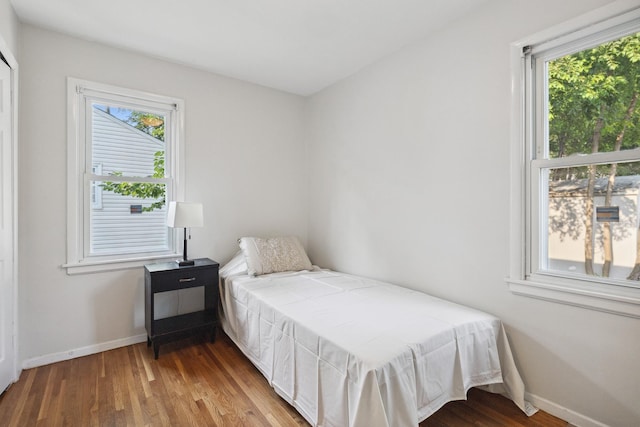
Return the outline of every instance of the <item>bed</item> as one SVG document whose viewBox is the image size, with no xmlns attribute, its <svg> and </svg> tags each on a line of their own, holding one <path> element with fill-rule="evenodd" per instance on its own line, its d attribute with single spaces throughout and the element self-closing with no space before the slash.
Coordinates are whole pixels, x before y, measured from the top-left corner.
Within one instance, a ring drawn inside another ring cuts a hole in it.
<svg viewBox="0 0 640 427">
<path fill-rule="evenodd" d="M 524 386 L 515 365 L 501 321 L 492 315 L 409 289 L 370 279 L 319 268 L 311 264 L 296 237 L 270 239 L 240 238 L 240 252 L 220 270 L 221 323 L 225 332 L 266 378 L 272 387 L 313 426 L 367 427 L 415 426 L 449 401 L 464 399 L 469 388 L 481 386 L 490 391 L 505 394 L 529 416 L 536 411 L 524 398 Z"/>
</svg>

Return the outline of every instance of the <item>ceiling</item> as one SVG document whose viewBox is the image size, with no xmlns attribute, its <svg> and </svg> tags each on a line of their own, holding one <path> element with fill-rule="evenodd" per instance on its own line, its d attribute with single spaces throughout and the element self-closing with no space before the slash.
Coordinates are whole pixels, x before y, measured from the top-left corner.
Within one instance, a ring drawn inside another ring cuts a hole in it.
<svg viewBox="0 0 640 427">
<path fill-rule="evenodd" d="M 442 27 L 463 15 L 471 12 L 491 0 L 101 0 L 11 0 L 20 21 L 86 39 L 126 49 L 235 78 L 302 95 L 312 94 L 352 74 L 365 66 Z"/>
</svg>

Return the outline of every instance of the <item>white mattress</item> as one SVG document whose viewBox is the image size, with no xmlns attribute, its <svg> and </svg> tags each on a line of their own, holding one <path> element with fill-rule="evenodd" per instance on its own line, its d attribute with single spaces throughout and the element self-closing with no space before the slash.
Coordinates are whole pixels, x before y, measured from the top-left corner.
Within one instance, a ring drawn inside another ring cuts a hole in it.
<svg viewBox="0 0 640 427">
<path fill-rule="evenodd" d="M 320 426 L 385 426 L 415 426 L 449 401 L 463 399 L 469 387 L 492 384 L 491 391 L 505 392 L 529 416 L 537 410 L 524 401 L 524 387 L 513 360 L 501 321 L 494 316 L 405 288 L 328 270 L 318 270 L 250 277 L 245 274 L 224 276 L 221 285 L 222 323 L 224 330 L 267 379 L 276 392 L 296 408 L 309 423 Z"/>
</svg>

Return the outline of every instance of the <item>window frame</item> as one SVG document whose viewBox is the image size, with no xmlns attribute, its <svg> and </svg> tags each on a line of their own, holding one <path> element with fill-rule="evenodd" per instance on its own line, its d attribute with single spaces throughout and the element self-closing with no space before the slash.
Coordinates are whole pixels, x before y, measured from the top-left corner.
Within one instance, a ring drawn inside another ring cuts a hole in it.
<svg viewBox="0 0 640 427">
<path fill-rule="evenodd" d="M 159 109 L 169 115 L 168 121 L 173 124 L 164 131 L 170 133 L 165 151 L 166 179 L 166 201 L 181 200 L 184 195 L 184 147 L 182 143 L 184 131 L 183 119 L 184 103 L 181 99 L 69 77 L 67 81 L 67 157 L 67 262 L 62 266 L 70 275 L 139 267 L 153 260 L 173 258 L 180 256 L 174 231 L 169 234 L 168 250 L 164 251 L 111 255 L 89 255 L 89 218 L 91 206 L 91 180 L 101 176 L 92 173 L 90 159 L 86 154 L 91 148 L 91 141 L 86 139 L 86 135 L 91 135 L 91 120 L 87 118 L 87 104 L 94 98 L 115 103 L 132 103 L 155 110 Z M 140 180 L 138 177 L 127 180 Z"/>
<path fill-rule="evenodd" d="M 561 56 L 568 43 L 572 49 L 564 54 L 592 47 L 605 34 L 615 35 L 624 25 L 640 18 L 640 9 L 633 2 L 619 1 L 511 44 L 511 76 L 512 84 L 511 103 L 511 195 L 509 276 L 505 278 L 510 290 L 515 294 L 632 317 L 640 318 L 640 288 L 618 283 L 611 279 L 605 284 L 596 278 L 560 276 L 543 272 L 535 271 L 540 253 L 538 243 L 541 239 L 536 237 L 544 207 L 539 197 L 542 186 L 537 177 L 540 168 L 576 163 L 575 159 L 536 159 L 536 134 L 545 130 L 546 123 L 535 110 L 536 91 L 544 90 L 544 85 L 537 84 L 531 78 L 531 54 L 541 53 Z M 629 158 L 632 153 L 593 153 L 598 162 L 606 162 Z"/>
</svg>

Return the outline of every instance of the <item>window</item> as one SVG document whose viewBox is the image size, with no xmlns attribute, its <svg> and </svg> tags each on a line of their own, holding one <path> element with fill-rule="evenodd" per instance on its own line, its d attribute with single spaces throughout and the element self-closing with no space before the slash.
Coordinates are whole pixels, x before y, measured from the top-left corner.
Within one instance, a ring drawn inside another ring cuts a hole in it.
<svg viewBox="0 0 640 427">
<path fill-rule="evenodd" d="M 632 316 L 640 317 L 640 107 L 640 10 L 621 13 L 614 5 L 578 19 L 559 30 L 549 31 L 514 45 L 515 80 L 522 90 L 514 92 L 514 149 L 512 173 L 512 254 L 509 284 L 515 293 Z"/>
<path fill-rule="evenodd" d="M 167 201 L 181 197 L 181 180 L 179 176 L 180 146 L 181 100 L 69 78 L 68 85 L 69 118 L 68 175 L 68 259 L 65 265 L 69 274 L 106 270 L 141 265 L 151 259 L 176 256 L 173 232 L 166 225 Z"/>
</svg>

